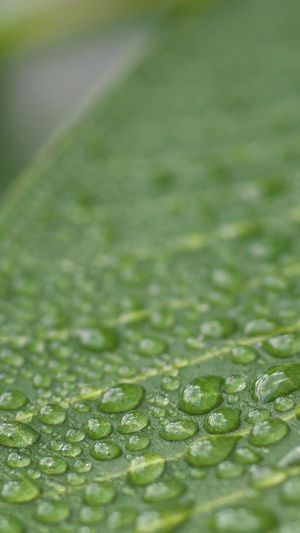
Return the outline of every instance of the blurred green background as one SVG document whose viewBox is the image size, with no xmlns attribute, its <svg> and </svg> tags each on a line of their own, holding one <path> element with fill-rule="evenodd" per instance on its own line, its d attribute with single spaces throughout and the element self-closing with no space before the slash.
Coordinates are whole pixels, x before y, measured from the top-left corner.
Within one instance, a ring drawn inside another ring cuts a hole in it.
<svg viewBox="0 0 300 533">
<path fill-rule="evenodd" d="M 135 62 L 143 53 L 153 39 L 167 10 L 180 3 L 172 0 L 112 0 L 108 1 L 98 0 L 0 0 L 0 195 L 11 180 L 17 175 L 52 134 L 74 115 L 75 110 L 82 107 L 81 102 L 87 102 L 96 91 L 101 93 Z"/>
</svg>

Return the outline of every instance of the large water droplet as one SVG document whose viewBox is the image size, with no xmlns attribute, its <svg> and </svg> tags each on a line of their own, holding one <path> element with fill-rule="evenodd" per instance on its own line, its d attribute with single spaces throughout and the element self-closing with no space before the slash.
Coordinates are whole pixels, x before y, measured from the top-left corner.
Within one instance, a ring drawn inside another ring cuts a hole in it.
<svg viewBox="0 0 300 533">
<path fill-rule="evenodd" d="M 278 324 L 274 321 L 263 318 L 259 318 L 254 320 L 247 323 L 245 329 L 245 333 L 250 336 L 257 336 L 267 334 L 274 331 L 278 326 Z"/>
<path fill-rule="evenodd" d="M 138 385 L 129 383 L 121 383 L 107 390 L 103 395 L 98 405 L 98 409 L 103 412 L 108 413 L 114 413 L 125 412 L 136 408 L 141 402 L 144 396 L 144 388 Z"/>
<path fill-rule="evenodd" d="M 179 480 L 175 478 L 166 478 L 162 480 L 151 484 L 146 487 L 145 492 L 143 498 L 145 502 L 154 503 L 167 500 L 175 498 L 179 496 L 186 490 L 186 486 Z"/>
<path fill-rule="evenodd" d="M 168 441 L 180 441 L 185 440 L 193 436 L 198 432 L 199 428 L 197 423 L 191 420 L 187 419 L 183 419 L 172 422 L 167 423 L 159 432 L 160 437 Z"/>
<path fill-rule="evenodd" d="M 167 346 L 164 340 L 161 339 L 156 337 L 150 337 L 143 339 L 140 341 L 138 349 L 140 354 L 146 357 L 150 357 L 160 355 L 166 350 Z"/>
<path fill-rule="evenodd" d="M 100 416 L 95 416 L 87 421 L 87 422 L 83 424 L 83 428 L 86 434 L 89 438 L 93 440 L 97 440 L 109 436 L 112 432 L 113 428 L 111 422 L 104 417 Z"/>
<path fill-rule="evenodd" d="M 143 429 L 148 426 L 149 422 L 148 416 L 144 413 L 140 411 L 133 411 L 123 415 L 118 425 L 118 432 L 124 434 L 129 434 L 134 433 Z"/>
<path fill-rule="evenodd" d="M 0 517 L 0 533 L 23 533 L 24 530 L 22 525 L 20 521 L 16 518 L 12 516 L 5 516 L 1 514 Z"/>
<path fill-rule="evenodd" d="M 216 513 L 213 518 L 211 524 L 213 530 L 219 533 L 264 533 L 274 529 L 277 525 L 277 521 L 272 512 L 266 509 L 256 508 L 237 507 L 235 508 L 227 508 L 217 512 Z"/>
<path fill-rule="evenodd" d="M 299 504 L 300 502 L 300 476 L 295 476 L 295 477 L 288 480 L 283 484 L 281 497 L 283 502 L 289 504 Z"/>
<path fill-rule="evenodd" d="M 109 482 L 102 482 L 100 483 L 90 483 L 86 486 L 84 494 L 84 501 L 89 505 L 93 506 L 97 506 L 110 503 L 115 497 L 116 493 L 113 485 Z"/>
<path fill-rule="evenodd" d="M 201 334 L 207 338 L 215 339 L 226 338 L 232 335 L 237 329 L 237 325 L 235 321 L 231 319 L 227 318 L 219 318 L 221 319 L 216 319 L 202 323 L 200 328 Z"/>
<path fill-rule="evenodd" d="M 284 363 L 278 365 L 272 366 L 266 369 L 258 375 L 255 381 L 253 389 L 253 396 L 255 400 L 262 403 L 266 403 L 274 400 L 280 396 L 284 396 L 296 390 L 300 389 L 300 365 L 292 363 Z"/>
<path fill-rule="evenodd" d="M 21 479 L 11 480 L 6 482 L 3 486 L 1 492 L 1 496 L 4 501 L 11 503 L 19 503 L 28 502 L 34 500 L 39 494 L 39 490 L 37 486 L 31 481 L 25 478 L 19 478 Z"/>
<path fill-rule="evenodd" d="M 67 462 L 62 458 L 58 456 L 52 455 L 51 456 L 43 457 L 38 461 L 38 469 L 42 472 L 49 475 L 58 475 L 63 473 L 67 470 L 68 466 Z"/>
<path fill-rule="evenodd" d="M 190 415 L 197 415 L 207 413 L 219 405 L 223 400 L 220 392 L 220 388 L 223 382 L 223 379 L 217 376 L 203 376 L 195 379 L 185 387 L 181 394 L 179 406 L 180 410 Z"/>
<path fill-rule="evenodd" d="M 112 351 L 116 349 L 119 343 L 119 339 L 118 334 L 115 330 L 108 328 L 100 328 L 98 329 L 82 329 L 77 331 L 75 335 L 79 340 L 81 344 L 85 349 L 95 352 Z"/>
<path fill-rule="evenodd" d="M 273 444 L 279 441 L 287 435 L 288 431 L 288 425 L 284 421 L 277 418 L 271 418 L 263 422 L 260 422 L 254 425 L 249 436 L 249 441 L 251 445 L 258 446 L 265 446 Z"/>
<path fill-rule="evenodd" d="M 184 506 L 180 503 L 175 506 L 173 505 L 168 508 L 166 505 L 161 509 L 157 509 L 146 511 L 138 516 L 136 524 L 135 533 L 171 533 L 179 528 L 178 527 L 186 521 L 190 515 L 191 511 L 191 506 Z"/>
<path fill-rule="evenodd" d="M 69 509 L 66 503 L 61 500 L 50 500 L 39 502 L 35 512 L 35 517 L 39 522 L 46 523 L 56 523 L 60 522 L 64 520 L 68 517 L 69 513 Z"/>
<path fill-rule="evenodd" d="M 89 506 L 83 506 L 80 508 L 80 512 L 79 519 L 81 523 L 88 526 L 91 525 L 97 524 L 104 519 L 104 512 L 102 508 L 97 509 Z M 89 532 L 89 527 L 88 530 Z"/>
<path fill-rule="evenodd" d="M 17 409 L 23 407 L 28 401 L 28 400 L 27 396 L 20 391 L 13 389 L 2 392 L 0 395 L 0 410 L 5 410 L 9 411 Z"/>
<path fill-rule="evenodd" d="M 247 346 L 236 346 L 232 349 L 231 356 L 231 361 L 237 364 L 246 364 L 252 362 L 256 360 L 258 356 L 257 352 L 251 347 Z"/>
<path fill-rule="evenodd" d="M 296 333 L 286 333 L 288 334 L 274 336 L 263 342 L 262 346 L 268 353 L 277 358 L 282 358 L 289 357 L 295 354 L 300 351 L 300 335 Z"/>
<path fill-rule="evenodd" d="M 59 405 L 55 404 L 51 404 L 41 407 L 37 415 L 38 418 L 41 423 L 48 425 L 55 425 L 60 424 L 64 422 L 66 418 L 66 414 L 64 410 Z"/>
<path fill-rule="evenodd" d="M 236 445 L 237 439 L 233 437 L 214 436 L 216 437 L 207 437 L 193 443 L 187 450 L 185 456 L 186 460 L 189 465 L 198 467 L 205 466 L 211 466 L 219 463 L 230 455 Z"/>
<path fill-rule="evenodd" d="M 93 451 L 92 449 L 91 454 L 95 459 L 104 461 L 111 460 L 118 458 L 122 453 L 122 451 L 118 444 L 115 443 L 111 441 L 109 442 L 97 442 L 94 446 Z"/>
<path fill-rule="evenodd" d="M 216 434 L 220 434 L 225 433 L 236 430 L 240 427 L 240 412 L 238 409 L 228 408 L 221 408 L 210 414 L 205 418 L 204 425 L 205 430 L 209 433 Z"/>
<path fill-rule="evenodd" d="M 158 454 L 151 452 L 145 452 L 139 456 L 134 458 L 131 462 L 129 466 L 128 473 L 128 479 L 131 484 L 136 485 L 146 485 L 154 481 L 161 476 L 165 468 L 165 459 Z"/>
<path fill-rule="evenodd" d="M 39 440 L 40 436 L 34 429 L 29 426 L 19 422 L 2 422 L 0 425 L 0 445 L 8 447 L 27 447 L 33 444 Z"/>
<path fill-rule="evenodd" d="M 21 468 L 27 466 L 31 463 L 31 459 L 30 458 L 26 453 L 21 453 L 13 452 L 8 455 L 6 462 L 7 465 L 12 467 L 15 468 Z"/>
<path fill-rule="evenodd" d="M 131 436 L 125 446 L 125 448 L 129 451 L 139 451 L 145 449 L 150 443 L 150 438 L 146 435 L 142 434 L 140 435 L 135 435 Z"/>
</svg>

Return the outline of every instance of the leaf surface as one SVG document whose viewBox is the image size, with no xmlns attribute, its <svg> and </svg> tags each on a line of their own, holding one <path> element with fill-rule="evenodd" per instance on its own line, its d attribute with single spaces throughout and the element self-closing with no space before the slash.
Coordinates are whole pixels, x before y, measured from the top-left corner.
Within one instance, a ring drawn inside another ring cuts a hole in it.
<svg viewBox="0 0 300 533">
<path fill-rule="evenodd" d="M 140 533 L 195 532 L 246 533 L 298 531 L 300 520 L 299 381 L 299 213 L 299 144 L 298 121 L 299 95 L 300 9 L 297 0 L 232 0 L 201 11 L 177 12 L 168 20 L 159 45 L 128 79 L 102 102 L 98 103 L 15 184 L 1 206 L 1 330 L 0 451 L 2 532 L 78 532 L 119 531 Z"/>
</svg>

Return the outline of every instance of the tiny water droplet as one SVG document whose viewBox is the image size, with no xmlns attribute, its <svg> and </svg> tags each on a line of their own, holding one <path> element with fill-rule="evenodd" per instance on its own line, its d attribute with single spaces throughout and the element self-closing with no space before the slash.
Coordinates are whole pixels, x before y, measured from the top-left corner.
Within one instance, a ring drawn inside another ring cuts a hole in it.
<svg viewBox="0 0 300 533">
<path fill-rule="evenodd" d="M 221 318 L 205 322 L 201 324 L 200 331 L 203 336 L 207 338 L 216 339 L 226 338 L 230 336 L 236 332 L 237 328 L 237 323 L 233 319 L 225 318 Z"/>
</svg>

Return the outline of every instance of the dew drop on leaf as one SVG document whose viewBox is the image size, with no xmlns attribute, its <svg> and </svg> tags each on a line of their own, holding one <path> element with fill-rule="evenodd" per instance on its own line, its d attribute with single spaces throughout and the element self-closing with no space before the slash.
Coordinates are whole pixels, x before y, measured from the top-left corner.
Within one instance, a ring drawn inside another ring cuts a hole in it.
<svg viewBox="0 0 300 533">
<path fill-rule="evenodd" d="M 231 454 L 235 447 L 237 439 L 233 437 L 221 436 L 215 436 L 213 437 L 207 437 L 193 443 L 186 451 L 185 456 L 187 463 L 191 466 L 202 467 L 215 465 L 226 459 Z"/>
<path fill-rule="evenodd" d="M 141 411 L 133 411 L 123 415 L 118 425 L 117 429 L 119 433 L 124 434 L 129 434 L 134 433 L 143 429 L 147 427 L 149 423 L 149 419 L 147 415 Z"/>
<path fill-rule="evenodd" d="M 2 392 L 0 395 L 0 410 L 5 410 L 10 411 L 21 408 L 22 407 L 28 402 L 28 400 L 27 396 L 20 391 L 13 389 Z"/>
<path fill-rule="evenodd" d="M 31 501 L 35 499 L 39 494 L 39 489 L 33 482 L 23 477 L 18 479 L 7 481 L 3 486 L 1 491 L 1 495 L 2 499 L 6 502 L 13 503 L 22 503 Z"/>
<path fill-rule="evenodd" d="M 41 423 L 48 425 L 54 425 L 61 424 L 65 421 L 66 417 L 66 415 L 65 410 L 58 405 L 54 404 L 50 404 L 44 406 L 39 409 L 37 416 L 37 417 Z"/>
<path fill-rule="evenodd" d="M 108 442 L 97 442 L 94 446 L 91 452 L 91 454 L 95 459 L 105 461 L 116 459 L 122 455 L 122 451 L 119 445 L 114 442 L 110 441 L 106 441 Z"/>
<path fill-rule="evenodd" d="M 218 406 L 223 400 L 222 396 L 220 392 L 220 388 L 224 380 L 217 376 L 204 376 L 195 379 L 186 386 L 183 390 L 180 397 L 179 408 L 182 411 L 190 415 L 198 415 L 206 413 Z"/>
<path fill-rule="evenodd" d="M 115 499 L 116 493 L 113 484 L 109 482 L 93 482 L 95 483 L 90 483 L 85 487 L 84 494 L 84 502 L 91 506 L 97 506 L 109 503 Z"/>
<path fill-rule="evenodd" d="M 195 421 L 187 419 L 183 419 L 168 423 L 160 430 L 159 434 L 161 438 L 167 441 L 180 441 L 185 440 L 195 435 L 199 431 L 198 425 Z"/>
<path fill-rule="evenodd" d="M 128 411 L 134 409 L 139 406 L 144 396 L 144 388 L 138 385 L 129 383 L 122 383 L 107 390 L 103 395 L 98 405 L 98 409 L 103 412 L 108 413 L 119 413 Z"/>
<path fill-rule="evenodd" d="M 175 498 L 181 495 L 186 490 L 186 486 L 180 481 L 174 478 L 166 478 L 151 484 L 146 487 L 143 497 L 144 501 L 152 503 L 168 500 Z"/>
<path fill-rule="evenodd" d="M 220 434 L 229 432 L 237 430 L 240 426 L 240 410 L 232 408 L 221 408 L 206 416 L 204 423 L 204 429 L 209 433 L 216 434 Z"/>
<path fill-rule="evenodd" d="M 253 426 L 248 439 L 250 444 L 257 446 L 265 446 L 273 444 L 283 439 L 287 435 L 288 431 L 288 426 L 285 421 L 277 418 L 271 418 L 263 422 L 259 422 Z"/>
<path fill-rule="evenodd" d="M 200 331 L 203 336 L 207 338 L 214 339 L 221 339 L 226 338 L 230 336 L 235 333 L 237 329 L 237 325 L 235 321 L 231 319 L 227 318 L 221 318 L 205 322 L 201 324 Z"/>
<path fill-rule="evenodd" d="M 90 419 L 82 425 L 86 435 L 93 440 L 97 440 L 109 436 L 112 432 L 113 428 L 111 422 L 104 417 L 100 416 L 96 416 Z"/>
<path fill-rule="evenodd" d="M 217 512 L 211 522 L 212 529 L 218 533 L 264 533 L 271 530 L 277 526 L 277 521 L 275 516 L 270 510 L 259 508 L 235 507 L 237 508 L 226 508 Z"/>
<path fill-rule="evenodd" d="M 30 446 L 39 440 L 40 436 L 35 429 L 29 426 L 19 422 L 2 422 L 0 425 L 0 445 L 8 447 L 26 447 Z"/>
<path fill-rule="evenodd" d="M 265 351 L 274 357 L 279 358 L 284 358 L 289 357 L 295 354 L 300 351 L 300 335 L 295 333 L 287 333 L 287 334 L 275 336 L 268 339 L 269 340 L 264 341 L 262 345 Z"/>
<path fill-rule="evenodd" d="M 52 524 L 53 523 L 58 523 L 64 520 L 68 517 L 69 513 L 69 509 L 66 503 L 60 499 L 58 500 L 48 500 L 40 501 L 37 506 L 35 512 L 35 517 L 39 522 Z"/>
<path fill-rule="evenodd" d="M 154 481 L 161 476 L 164 471 L 165 467 L 165 459 L 158 454 L 153 452 L 145 452 L 141 455 L 133 459 L 130 464 L 128 470 L 128 479 L 131 484 L 136 485 L 146 485 Z"/>
<path fill-rule="evenodd" d="M 253 397 L 257 402 L 266 403 L 273 401 L 280 396 L 284 396 L 289 394 L 292 392 L 300 389 L 300 365 L 293 363 L 285 363 L 273 366 L 272 366 L 262 371 L 256 378 L 253 389 Z"/>
</svg>

